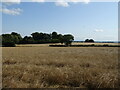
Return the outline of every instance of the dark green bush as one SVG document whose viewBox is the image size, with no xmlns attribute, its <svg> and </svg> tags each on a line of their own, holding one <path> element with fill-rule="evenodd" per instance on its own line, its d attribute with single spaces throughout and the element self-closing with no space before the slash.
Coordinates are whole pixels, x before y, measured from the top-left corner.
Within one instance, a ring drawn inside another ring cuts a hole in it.
<svg viewBox="0 0 120 90">
<path fill-rule="evenodd" d="M 92 39 L 87 39 L 83 42 L 93 43 L 95 41 Z"/>
<path fill-rule="evenodd" d="M 2 45 L 4 47 L 15 47 L 16 46 L 14 42 L 12 41 L 5 41 L 7 42 L 3 42 Z"/>
</svg>

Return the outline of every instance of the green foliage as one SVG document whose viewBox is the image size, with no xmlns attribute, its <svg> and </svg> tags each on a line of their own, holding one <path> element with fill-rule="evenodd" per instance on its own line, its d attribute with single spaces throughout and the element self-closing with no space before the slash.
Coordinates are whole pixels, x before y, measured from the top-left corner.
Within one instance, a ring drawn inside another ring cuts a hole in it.
<svg viewBox="0 0 120 90">
<path fill-rule="evenodd" d="M 2 45 L 2 35 L 0 35 L 0 48 Z"/>
<path fill-rule="evenodd" d="M 63 44 L 63 35 L 61 34 L 58 35 L 59 43 Z"/>
<path fill-rule="evenodd" d="M 12 32 L 11 34 L 13 37 L 13 39 L 16 44 L 20 42 L 22 39 L 21 35 L 15 32 Z"/>
<path fill-rule="evenodd" d="M 94 40 L 92 39 L 86 39 L 85 42 L 94 42 Z"/>
<path fill-rule="evenodd" d="M 85 42 L 89 42 L 89 39 L 86 39 Z"/>
<path fill-rule="evenodd" d="M 10 34 L 2 34 L 2 46 L 9 47 L 14 47 L 15 45 L 14 36 Z"/>
<path fill-rule="evenodd" d="M 21 35 L 15 32 L 10 33 L 12 34 L 2 34 L 2 40 L 3 46 L 15 46 L 15 44 L 35 44 L 50 43 L 63 43 L 67 46 L 71 45 L 71 44 L 74 39 L 74 37 L 72 35 L 68 34 L 67 35 L 57 34 L 57 32 L 52 32 L 52 34 L 42 33 L 43 32 L 38 33 L 40 32 L 35 32 L 30 35 L 32 36 L 26 36 L 23 38 L 22 39 Z"/>
<path fill-rule="evenodd" d="M 69 39 L 66 41 L 65 40 L 67 39 L 62 39 L 67 37 L 65 35 L 65 37 L 61 34 L 57 34 L 57 32 L 52 32 L 52 34 L 42 33 L 36 32 L 31 34 L 36 44 L 37 43 L 66 43 L 66 46 L 68 44 L 68 46 L 71 41 L 69 41 L 71 39 Z M 68 43 L 67 43 L 68 41 L 70 42 Z"/>
<path fill-rule="evenodd" d="M 58 37 L 57 32 L 52 32 L 52 39 L 58 39 Z"/>
<path fill-rule="evenodd" d="M 54 43 L 59 43 L 59 39 L 52 39 L 51 42 Z"/>
<path fill-rule="evenodd" d="M 44 33 L 40 32 L 42 33 L 36 32 L 31 34 L 36 44 L 37 43 L 42 43 L 43 42 L 44 43 L 51 40 L 51 35 L 46 33 Z"/>
<path fill-rule="evenodd" d="M 14 42 L 15 41 L 5 41 L 7 42 L 3 42 L 2 45 L 4 47 L 15 47 L 16 46 Z"/>
<path fill-rule="evenodd" d="M 43 39 L 43 33 L 36 32 L 31 34 L 34 40 L 37 40 L 35 41 Z"/>
<path fill-rule="evenodd" d="M 20 43 L 26 44 L 30 44 L 35 42 L 33 38 L 34 37 L 29 36 L 25 36 L 21 41 Z"/>
<path fill-rule="evenodd" d="M 61 42 L 62 42 L 67 46 L 71 45 L 71 44 L 74 39 L 74 37 L 70 34 L 66 34 L 68 35 L 64 35 Z"/>
<path fill-rule="evenodd" d="M 17 45 L 22 39 L 21 35 L 17 33 L 13 32 L 10 34 L 3 34 L 1 35 L 2 41 L 1 39 L 2 43 L 2 46 L 9 47 L 14 47 L 16 43 Z"/>
</svg>

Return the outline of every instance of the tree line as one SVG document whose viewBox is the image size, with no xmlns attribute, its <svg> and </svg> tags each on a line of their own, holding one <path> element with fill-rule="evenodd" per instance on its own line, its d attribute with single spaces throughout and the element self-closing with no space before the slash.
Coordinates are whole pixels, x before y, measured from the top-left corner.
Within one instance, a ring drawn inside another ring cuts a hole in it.
<svg viewBox="0 0 120 90">
<path fill-rule="evenodd" d="M 49 34 L 48 33 L 36 32 L 32 33 L 31 36 L 26 36 L 22 38 L 23 37 L 19 34 L 15 32 L 10 33 L 12 34 L 4 34 L 0 35 L 0 38 L 2 38 L 2 46 L 9 47 L 9 46 L 13 46 L 13 47 L 17 44 L 37 44 L 52 43 L 62 43 L 63 45 L 63 43 L 67 46 L 71 45 L 72 41 L 74 40 L 74 36 L 70 34 L 66 34 L 64 35 L 56 33 L 58 32 L 53 32 Z"/>
</svg>

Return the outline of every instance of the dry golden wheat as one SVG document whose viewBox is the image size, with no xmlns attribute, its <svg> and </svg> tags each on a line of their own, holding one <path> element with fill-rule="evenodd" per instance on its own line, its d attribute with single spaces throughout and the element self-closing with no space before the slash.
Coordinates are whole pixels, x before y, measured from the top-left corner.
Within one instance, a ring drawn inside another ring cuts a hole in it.
<svg viewBox="0 0 120 90">
<path fill-rule="evenodd" d="M 118 87 L 118 48 L 116 47 L 49 47 L 45 46 L 43 47 L 11 47 L 13 48 L 6 47 L 2 48 L 3 54 L 3 58 L 2 56 L 3 62 L 3 87 L 6 88 L 41 88 L 45 87 L 49 88 L 53 87 L 58 88 L 74 87 L 87 88 L 114 88 Z"/>
</svg>

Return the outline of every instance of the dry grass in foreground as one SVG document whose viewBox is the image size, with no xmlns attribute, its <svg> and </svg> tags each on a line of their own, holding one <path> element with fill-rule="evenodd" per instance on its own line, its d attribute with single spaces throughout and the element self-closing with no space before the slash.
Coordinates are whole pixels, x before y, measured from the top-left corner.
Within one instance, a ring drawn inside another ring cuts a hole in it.
<svg viewBox="0 0 120 90">
<path fill-rule="evenodd" d="M 2 47 L 3 53 L 3 88 L 45 88 L 43 87 L 51 88 L 55 87 L 56 88 L 62 88 L 71 87 L 90 88 L 114 88 L 118 87 L 118 48 L 116 47 L 86 47 L 88 48 L 82 47 L 18 47 L 8 48 L 4 47 L 3 49 Z"/>
</svg>

